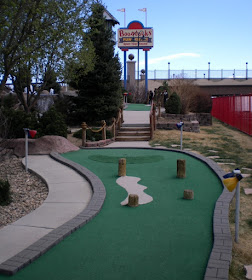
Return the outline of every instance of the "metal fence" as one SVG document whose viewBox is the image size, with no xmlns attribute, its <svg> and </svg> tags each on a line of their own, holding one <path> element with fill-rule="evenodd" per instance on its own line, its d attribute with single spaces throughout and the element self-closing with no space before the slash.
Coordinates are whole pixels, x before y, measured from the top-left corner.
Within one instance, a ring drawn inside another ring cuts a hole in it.
<svg viewBox="0 0 252 280">
<path fill-rule="evenodd" d="M 148 70 L 148 79 L 154 79 L 152 80 L 161 79 L 174 79 L 178 78 L 191 79 L 241 79 L 251 79 L 252 77 L 252 70 L 235 70 L 237 69 L 229 70 L 209 70 L 211 69 L 205 70 L 196 70 L 198 69 L 192 70 L 173 70 L 169 69 L 167 70 Z M 136 77 L 134 78 L 140 77 L 141 71 L 138 76 L 137 70 L 136 73 Z M 123 78 L 123 73 L 122 76 Z"/>
<path fill-rule="evenodd" d="M 230 125 L 247 134 L 252 135 L 252 94 L 249 95 L 221 97 L 213 98 L 212 115 L 214 117 L 225 123 Z"/>
</svg>

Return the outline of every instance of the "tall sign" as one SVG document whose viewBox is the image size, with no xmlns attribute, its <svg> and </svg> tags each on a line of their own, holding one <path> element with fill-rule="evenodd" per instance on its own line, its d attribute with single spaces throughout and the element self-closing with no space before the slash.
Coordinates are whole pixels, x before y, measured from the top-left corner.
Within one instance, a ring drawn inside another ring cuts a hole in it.
<svg viewBox="0 0 252 280">
<path fill-rule="evenodd" d="M 144 27 L 142 23 L 138 21 L 131 21 L 126 28 L 122 28 L 118 29 L 117 36 L 118 34 L 118 48 L 120 48 L 123 52 L 124 50 L 124 87 L 126 88 L 127 81 L 126 78 L 126 52 L 130 49 L 138 49 L 138 76 L 139 74 L 139 49 L 143 49 L 144 52 L 145 50 L 145 83 L 146 93 L 147 95 L 148 87 L 148 58 L 147 51 L 149 51 L 153 46 L 153 40 L 154 38 L 153 33 L 153 29 L 149 27 Z M 139 76 L 138 79 L 139 81 Z"/>
</svg>

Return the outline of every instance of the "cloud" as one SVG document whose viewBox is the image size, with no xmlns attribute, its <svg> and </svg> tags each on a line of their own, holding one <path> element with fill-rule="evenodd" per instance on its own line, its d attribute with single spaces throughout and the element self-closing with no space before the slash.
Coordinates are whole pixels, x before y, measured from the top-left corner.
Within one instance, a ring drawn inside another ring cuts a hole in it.
<svg viewBox="0 0 252 280">
<path fill-rule="evenodd" d="M 184 57 L 200 57 L 200 55 L 195 53 L 177 53 L 179 54 L 175 54 L 167 56 L 166 56 L 150 59 L 148 60 L 148 64 L 153 64 L 163 61 L 167 61 L 177 59 Z"/>
</svg>

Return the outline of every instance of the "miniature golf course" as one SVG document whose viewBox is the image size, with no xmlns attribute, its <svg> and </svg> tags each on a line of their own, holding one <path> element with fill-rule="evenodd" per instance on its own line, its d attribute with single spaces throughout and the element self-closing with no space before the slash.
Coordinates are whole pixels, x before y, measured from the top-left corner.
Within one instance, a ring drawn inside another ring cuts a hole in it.
<svg viewBox="0 0 252 280">
<path fill-rule="evenodd" d="M 126 108 L 123 110 L 128 111 L 150 111 L 151 106 L 146 104 L 138 104 L 128 103 Z"/>
<path fill-rule="evenodd" d="M 128 279 L 140 279 L 151 280 L 168 279 L 172 280 L 177 279 L 195 280 L 203 279 L 207 263 L 212 247 L 212 217 L 215 203 L 222 191 L 222 184 L 213 172 L 207 165 L 196 159 L 185 154 L 168 151 L 145 149 L 86 149 L 80 151 L 63 154 L 64 157 L 83 165 L 97 175 L 103 182 L 106 189 L 106 198 L 102 210 L 94 219 L 65 239 L 27 267 L 16 274 L 10 279 L 41 280 L 47 279 L 74 280 L 85 279 L 90 280 L 107 279 L 111 280 Z M 126 190 L 116 184 L 118 169 L 118 162 L 119 158 L 126 158 L 127 164 L 127 176 L 133 176 L 141 178 L 140 184 L 148 187 L 144 192 L 153 197 L 153 201 L 135 208 L 119 205 L 127 196 Z M 177 159 L 186 159 L 186 179 L 176 179 Z M 183 200 L 183 189 L 192 189 L 194 193 L 194 200 Z M 1 275 L 0 280 L 10 277 Z"/>
</svg>

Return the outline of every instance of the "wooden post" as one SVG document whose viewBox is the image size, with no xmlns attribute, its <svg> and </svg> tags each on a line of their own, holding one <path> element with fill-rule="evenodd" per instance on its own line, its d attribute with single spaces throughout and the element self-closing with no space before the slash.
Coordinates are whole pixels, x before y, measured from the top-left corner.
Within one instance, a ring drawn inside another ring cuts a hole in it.
<svg viewBox="0 0 252 280">
<path fill-rule="evenodd" d="M 119 158 L 118 171 L 118 176 L 126 176 L 126 158 L 121 158 L 120 160 Z"/>
<path fill-rule="evenodd" d="M 154 103 L 153 106 L 153 129 L 155 132 L 156 128 L 156 118 L 155 120 L 156 116 L 156 107 Z"/>
<path fill-rule="evenodd" d="M 158 117 L 161 117 L 161 102 L 159 102 L 158 107 Z"/>
<path fill-rule="evenodd" d="M 180 178 L 185 178 L 186 176 L 186 161 L 181 159 L 178 159 L 177 162 L 177 177 Z"/>
<path fill-rule="evenodd" d="M 137 194 L 130 194 L 128 198 L 128 206 L 132 207 L 136 207 L 139 206 L 139 198 Z"/>
<path fill-rule="evenodd" d="M 102 129 L 102 140 L 106 140 L 106 124 L 105 120 L 103 120 L 101 121 L 102 125 L 103 126 L 105 127 Z"/>
<path fill-rule="evenodd" d="M 121 123 L 125 122 L 124 121 L 123 114 L 123 106 L 122 106 L 120 111 L 121 113 Z"/>
<path fill-rule="evenodd" d="M 121 126 L 121 111 L 123 110 L 119 109 L 120 110 L 119 113 L 120 114 L 118 120 L 118 130 L 120 130 Z"/>
<path fill-rule="evenodd" d="M 116 126 L 115 128 L 116 124 L 116 120 L 117 119 L 113 118 L 113 123 L 112 128 L 113 138 L 117 137 L 116 136 Z"/>
<path fill-rule="evenodd" d="M 153 117 L 151 112 L 150 114 L 150 138 L 152 141 L 153 137 Z"/>
<path fill-rule="evenodd" d="M 193 190 L 186 189 L 185 191 L 184 189 L 184 199 L 191 200 L 195 199 L 194 198 L 194 194 Z"/>
<path fill-rule="evenodd" d="M 82 128 L 82 146 L 85 147 L 86 143 L 86 134 L 87 126 L 86 122 L 83 122 L 81 126 Z"/>
</svg>

